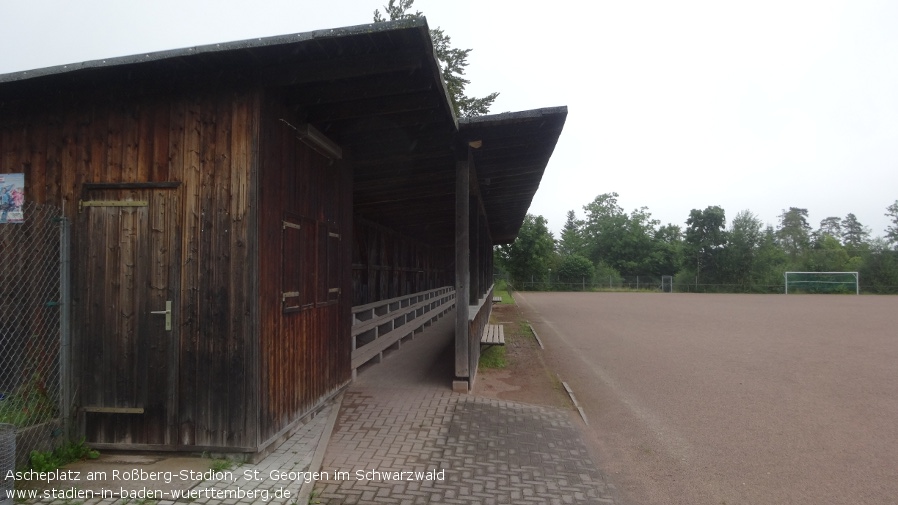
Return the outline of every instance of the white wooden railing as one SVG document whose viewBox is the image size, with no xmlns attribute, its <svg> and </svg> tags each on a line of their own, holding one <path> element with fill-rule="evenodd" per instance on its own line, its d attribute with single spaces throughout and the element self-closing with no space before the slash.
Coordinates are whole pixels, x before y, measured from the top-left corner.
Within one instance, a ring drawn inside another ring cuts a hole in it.
<svg viewBox="0 0 898 505">
<path fill-rule="evenodd" d="M 454 307 L 456 296 L 454 287 L 447 287 L 440 288 L 358 306 L 352 308 L 353 323 L 351 332 L 353 345 L 351 358 L 353 377 L 360 366 L 374 359 L 382 360 L 384 352 L 389 349 L 398 349 L 402 342 L 432 323 Z"/>
</svg>

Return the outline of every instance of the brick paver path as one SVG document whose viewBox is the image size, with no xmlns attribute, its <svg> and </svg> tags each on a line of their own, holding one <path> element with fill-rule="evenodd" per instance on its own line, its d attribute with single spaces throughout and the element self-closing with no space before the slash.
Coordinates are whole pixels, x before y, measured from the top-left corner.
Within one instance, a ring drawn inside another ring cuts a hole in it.
<svg viewBox="0 0 898 505">
<path fill-rule="evenodd" d="M 445 371 L 445 341 L 434 338 L 434 342 L 414 341 L 381 364 L 362 374 L 346 394 L 321 470 L 331 478 L 316 482 L 312 503 L 330 504 L 487 504 L 514 503 L 555 504 L 593 504 L 614 503 L 614 491 L 594 465 L 577 430 L 566 413 L 553 408 L 483 398 L 451 392 Z"/>
</svg>

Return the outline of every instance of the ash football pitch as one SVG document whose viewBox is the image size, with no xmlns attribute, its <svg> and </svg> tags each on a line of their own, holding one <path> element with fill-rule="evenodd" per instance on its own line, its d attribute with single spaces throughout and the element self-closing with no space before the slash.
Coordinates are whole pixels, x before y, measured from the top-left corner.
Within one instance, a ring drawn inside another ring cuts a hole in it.
<svg viewBox="0 0 898 505">
<path fill-rule="evenodd" d="M 898 297 L 838 295 L 721 295 L 625 293 L 518 293 L 516 297 L 546 344 L 546 361 L 574 388 L 589 417 L 589 433 L 602 466 L 631 503 L 894 503 L 898 484 Z"/>
</svg>

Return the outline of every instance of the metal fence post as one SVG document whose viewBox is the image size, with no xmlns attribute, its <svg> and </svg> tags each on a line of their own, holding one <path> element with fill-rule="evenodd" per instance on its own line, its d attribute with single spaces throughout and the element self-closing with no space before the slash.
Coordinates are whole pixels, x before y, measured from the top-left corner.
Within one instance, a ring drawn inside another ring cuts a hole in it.
<svg viewBox="0 0 898 505">
<path fill-rule="evenodd" d="M 72 400 L 71 345 L 71 331 L 70 327 L 71 307 L 70 271 L 71 249 L 70 224 L 63 216 L 60 220 L 60 320 L 59 324 L 60 338 L 60 389 L 59 408 L 65 435 L 70 438 L 72 434 Z"/>
</svg>

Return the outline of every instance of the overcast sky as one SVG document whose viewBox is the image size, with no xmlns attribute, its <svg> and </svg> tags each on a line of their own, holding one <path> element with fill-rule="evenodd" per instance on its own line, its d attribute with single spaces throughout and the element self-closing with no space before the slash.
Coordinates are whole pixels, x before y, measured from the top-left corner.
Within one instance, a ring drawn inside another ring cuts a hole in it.
<svg viewBox="0 0 898 505">
<path fill-rule="evenodd" d="M 569 209 L 584 217 L 582 207 L 601 193 L 618 192 L 626 212 L 645 205 L 659 221 L 683 226 L 691 208 L 724 207 L 729 221 L 741 210 L 751 210 L 765 223 L 777 225 L 777 216 L 790 207 L 807 208 L 813 229 L 825 218 L 853 213 L 877 236 L 884 235 L 886 209 L 898 196 L 898 2 L 757 1 L 743 2 L 624 1 L 416 0 L 415 8 L 424 12 L 431 27 L 442 26 L 457 47 L 474 49 L 469 59 L 470 96 L 500 91 L 492 113 L 568 105 L 569 118 L 530 211 L 545 216 L 557 237 Z M 0 0 L 0 74 L 103 58 L 366 23 L 387 0 L 253 0 L 138 0 Z"/>
</svg>

